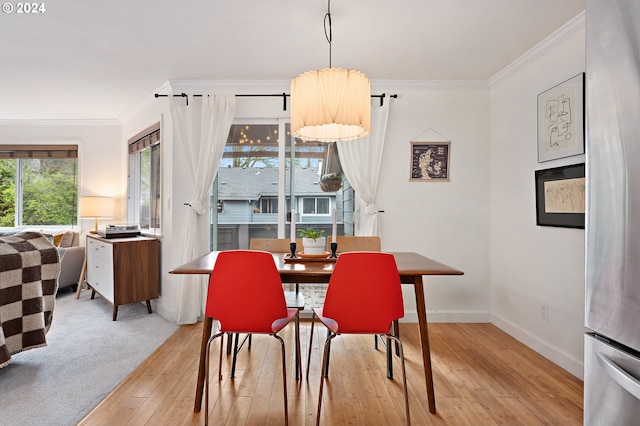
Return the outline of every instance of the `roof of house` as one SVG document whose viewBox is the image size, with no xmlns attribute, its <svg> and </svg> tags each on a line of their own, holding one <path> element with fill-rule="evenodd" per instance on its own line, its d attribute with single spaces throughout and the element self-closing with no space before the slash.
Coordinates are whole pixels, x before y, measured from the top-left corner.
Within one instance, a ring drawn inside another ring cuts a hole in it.
<svg viewBox="0 0 640 426">
<path fill-rule="evenodd" d="M 262 196 L 278 196 L 278 168 L 261 167 L 234 168 L 230 167 L 218 169 L 218 200 L 257 200 Z M 317 168 L 295 168 L 295 178 L 296 182 L 295 191 L 297 196 L 321 196 L 334 195 L 334 193 L 324 193 L 319 186 L 319 176 Z M 285 172 L 286 187 L 289 188 L 290 174 L 288 168 Z"/>
</svg>

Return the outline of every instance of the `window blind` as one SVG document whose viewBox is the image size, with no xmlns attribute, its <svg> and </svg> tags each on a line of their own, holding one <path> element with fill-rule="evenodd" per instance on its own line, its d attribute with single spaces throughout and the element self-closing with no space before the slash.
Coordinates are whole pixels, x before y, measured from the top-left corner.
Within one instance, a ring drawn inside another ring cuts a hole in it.
<svg viewBox="0 0 640 426">
<path fill-rule="evenodd" d="M 0 145 L 0 159 L 15 159 L 24 158 L 45 159 L 68 158 L 78 158 L 78 145 Z"/>
<path fill-rule="evenodd" d="M 158 144 L 160 141 L 160 124 L 158 123 L 141 132 L 135 136 L 129 139 L 129 154 L 141 151 L 146 148 Z"/>
</svg>

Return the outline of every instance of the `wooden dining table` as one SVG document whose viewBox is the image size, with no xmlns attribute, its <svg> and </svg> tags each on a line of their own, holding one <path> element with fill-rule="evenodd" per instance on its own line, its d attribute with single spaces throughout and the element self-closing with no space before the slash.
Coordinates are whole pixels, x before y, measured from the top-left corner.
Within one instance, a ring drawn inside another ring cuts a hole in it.
<svg viewBox="0 0 640 426">
<path fill-rule="evenodd" d="M 402 284 L 412 284 L 414 289 L 420 336 L 429 411 L 435 414 L 436 409 L 427 322 L 426 307 L 423 284 L 423 276 L 441 275 L 463 275 L 463 272 L 415 252 L 390 252 L 394 255 Z M 283 283 L 328 283 L 336 260 L 319 261 L 316 259 L 308 261 L 285 259 L 289 255 L 285 253 L 273 253 L 273 257 Z M 212 330 L 213 319 L 205 316 L 204 320 L 194 408 L 194 412 L 199 412 L 201 408 L 205 379 L 205 367 L 206 345 Z M 210 274 L 214 267 L 218 252 L 214 251 L 168 271 L 172 274 Z"/>
</svg>

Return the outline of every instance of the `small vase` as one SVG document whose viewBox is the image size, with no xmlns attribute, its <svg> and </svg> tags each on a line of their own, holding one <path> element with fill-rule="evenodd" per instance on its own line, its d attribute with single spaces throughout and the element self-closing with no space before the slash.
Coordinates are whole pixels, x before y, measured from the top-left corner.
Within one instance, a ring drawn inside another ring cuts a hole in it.
<svg viewBox="0 0 640 426">
<path fill-rule="evenodd" d="M 326 237 L 320 237 L 315 239 L 303 237 L 302 244 L 303 242 L 303 254 L 321 254 L 325 252 L 326 241 Z"/>
</svg>

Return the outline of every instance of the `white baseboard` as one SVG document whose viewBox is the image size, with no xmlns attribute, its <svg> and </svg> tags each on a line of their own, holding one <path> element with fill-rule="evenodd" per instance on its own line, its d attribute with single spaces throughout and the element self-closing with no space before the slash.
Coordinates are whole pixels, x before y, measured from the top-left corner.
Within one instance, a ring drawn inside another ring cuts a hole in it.
<svg viewBox="0 0 640 426">
<path fill-rule="evenodd" d="M 173 309 L 167 309 L 165 305 L 159 302 L 159 299 L 155 300 L 152 300 L 152 308 L 154 312 L 161 316 L 168 321 L 175 323 L 177 316 L 177 312 Z"/>
<path fill-rule="evenodd" d="M 583 370 L 583 360 L 579 360 L 539 337 L 532 334 L 526 330 L 499 316 L 494 314 L 491 318 L 490 322 L 528 347 L 535 351 L 580 379 L 584 379 Z"/>
</svg>

